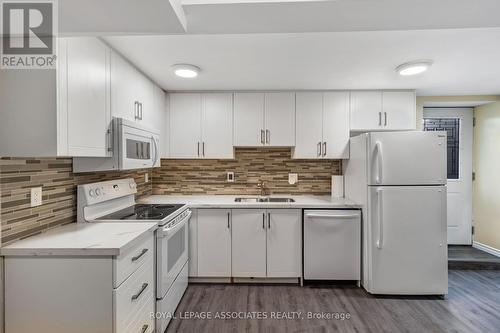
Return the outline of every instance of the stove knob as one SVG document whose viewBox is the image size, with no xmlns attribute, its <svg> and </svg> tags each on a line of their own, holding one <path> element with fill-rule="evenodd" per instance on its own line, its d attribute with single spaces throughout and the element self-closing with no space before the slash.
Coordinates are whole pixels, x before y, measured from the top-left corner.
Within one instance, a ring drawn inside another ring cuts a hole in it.
<svg viewBox="0 0 500 333">
<path fill-rule="evenodd" d="M 101 191 L 98 187 L 95 191 L 96 196 L 100 196 L 101 195 Z"/>
<path fill-rule="evenodd" d="M 92 188 L 89 192 L 90 197 L 94 197 L 95 195 L 94 189 L 93 191 Z"/>
</svg>

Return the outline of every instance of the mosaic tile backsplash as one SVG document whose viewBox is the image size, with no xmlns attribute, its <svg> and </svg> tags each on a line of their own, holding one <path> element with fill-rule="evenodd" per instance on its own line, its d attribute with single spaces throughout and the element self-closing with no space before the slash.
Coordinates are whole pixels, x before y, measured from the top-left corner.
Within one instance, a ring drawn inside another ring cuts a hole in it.
<svg viewBox="0 0 500 333">
<path fill-rule="evenodd" d="M 76 185 L 120 178 L 134 177 L 138 185 L 139 196 L 152 194 L 152 182 L 144 183 L 144 175 L 147 171 L 151 174 L 151 170 L 139 170 L 132 172 L 107 172 L 72 174 L 72 158 L 44 158 L 40 159 L 28 158 L 0 158 L 0 183 L 1 207 L 0 216 L 2 232 L 1 237 L 2 245 L 42 232 L 50 228 L 74 222 L 76 221 Z M 30 188 L 43 186 L 42 198 L 43 204 L 37 207 L 30 208 Z"/>
<path fill-rule="evenodd" d="M 253 195 L 260 194 L 257 184 L 260 180 L 265 181 L 272 194 L 293 194 L 326 195 L 331 193 L 331 175 L 341 175 L 341 160 L 297 160 L 291 158 L 291 148 L 235 148 L 235 160 L 203 160 L 165 159 L 161 161 L 161 168 L 153 169 L 153 194 L 177 195 L 216 194 L 249 194 Z M 299 181 L 294 185 L 288 185 L 288 173 L 297 173 Z M 235 175 L 235 182 L 226 182 L 227 172 L 233 171 Z"/>
</svg>

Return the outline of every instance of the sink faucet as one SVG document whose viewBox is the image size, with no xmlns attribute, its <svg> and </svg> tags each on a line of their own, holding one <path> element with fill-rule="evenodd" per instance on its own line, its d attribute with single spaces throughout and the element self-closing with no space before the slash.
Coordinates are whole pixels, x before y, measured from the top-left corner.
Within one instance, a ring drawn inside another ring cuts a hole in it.
<svg viewBox="0 0 500 333">
<path fill-rule="evenodd" d="M 269 189 L 266 185 L 266 183 L 265 181 L 261 181 L 257 184 L 257 188 L 259 188 L 261 192 L 261 196 L 266 196 L 270 194 L 270 190 Z"/>
</svg>

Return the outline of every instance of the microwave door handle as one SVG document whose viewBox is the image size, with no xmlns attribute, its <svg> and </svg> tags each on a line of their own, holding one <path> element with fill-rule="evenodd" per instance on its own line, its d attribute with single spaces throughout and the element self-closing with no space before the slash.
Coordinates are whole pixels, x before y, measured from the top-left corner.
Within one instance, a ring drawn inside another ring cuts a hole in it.
<svg viewBox="0 0 500 333">
<path fill-rule="evenodd" d="M 159 153 L 158 150 L 158 148 L 155 137 L 153 135 L 151 138 L 153 143 L 154 151 L 154 158 L 152 167 L 154 167 L 156 165 Z"/>
</svg>

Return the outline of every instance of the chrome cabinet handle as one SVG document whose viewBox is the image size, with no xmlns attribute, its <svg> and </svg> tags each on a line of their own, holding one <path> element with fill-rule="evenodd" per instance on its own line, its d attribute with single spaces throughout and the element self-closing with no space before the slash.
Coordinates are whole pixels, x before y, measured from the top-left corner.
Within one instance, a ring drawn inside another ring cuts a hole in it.
<svg viewBox="0 0 500 333">
<path fill-rule="evenodd" d="M 148 286 L 148 283 L 143 283 L 141 288 L 139 292 L 131 297 L 131 300 L 134 301 L 138 299 Z"/>
<path fill-rule="evenodd" d="M 138 109 L 138 103 L 136 100 L 134 103 L 134 119 L 138 120 L 137 119 L 139 118 L 138 113 L 139 112 Z"/>
<path fill-rule="evenodd" d="M 262 216 L 262 226 L 264 230 L 265 228 L 265 213 L 263 213 Z"/>
<path fill-rule="evenodd" d="M 149 251 L 147 250 L 149 249 L 145 248 L 141 251 L 141 253 L 136 256 L 132 257 L 131 260 L 133 262 L 137 261 L 138 260 Z"/>
<path fill-rule="evenodd" d="M 384 112 L 384 126 L 387 126 L 387 112 Z"/>
<path fill-rule="evenodd" d="M 267 128 L 266 131 L 266 137 L 265 135 L 266 139 L 266 143 L 269 144 L 270 142 L 270 132 Z"/>
<path fill-rule="evenodd" d="M 383 113 L 379 112 L 379 124 L 377 125 L 381 126 L 382 122 L 382 114 Z"/>
<path fill-rule="evenodd" d="M 321 155 L 326 156 L 327 150 L 327 143 L 325 142 L 323 142 L 323 154 Z"/>
<path fill-rule="evenodd" d="M 139 103 L 140 107 L 140 120 L 144 119 L 143 118 L 143 104 L 141 103 Z"/>
<path fill-rule="evenodd" d="M 145 324 L 147 325 L 143 325 L 142 330 L 141 328 L 141 333 L 145 333 L 149 327 L 149 325 Z"/>
<path fill-rule="evenodd" d="M 322 153 L 321 142 L 318 142 L 317 149 L 317 156 L 321 156 Z"/>
<path fill-rule="evenodd" d="M 227 215 L 227 228 L 230 229 L 230 212 L 228 212 Z"/>
<path fill-rule="evenodd" d="M 199 157 L 200 155 L 200 142 L 198 142 L 197 145 L 197 153 Z"/>
<path fill-rule="evenodd" d="M 268 229 L 271 229 L 271 222 L 270 221 L 271 217 L 271 213 L 268 213 Z"/>
<path fill-rule="evenodd" d="M 261 143 L 264 144 L 265 144 L 265 132 L 262 128 L 261 130 Z"/>
<path fill-rule="evenodd" d="M 205 142 L 202 142 L 202 156 L 205 157 Z"/>
</svg>

